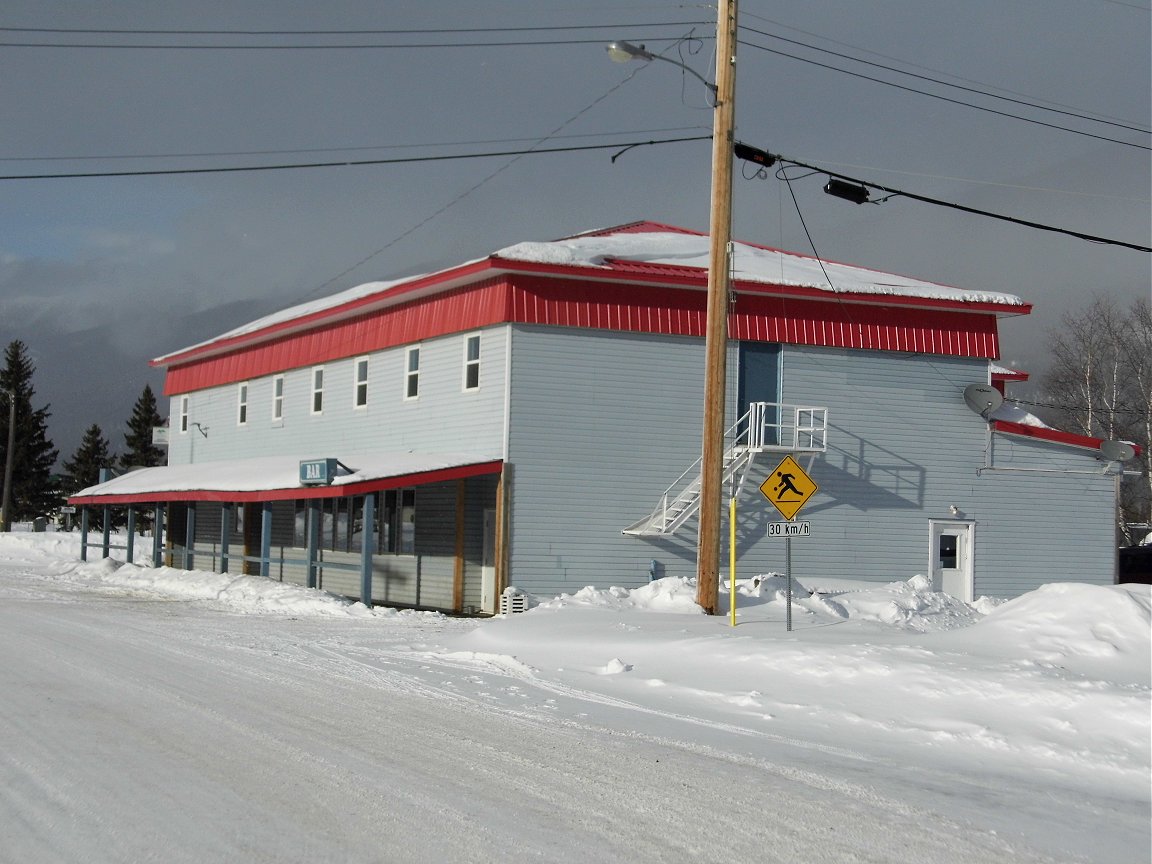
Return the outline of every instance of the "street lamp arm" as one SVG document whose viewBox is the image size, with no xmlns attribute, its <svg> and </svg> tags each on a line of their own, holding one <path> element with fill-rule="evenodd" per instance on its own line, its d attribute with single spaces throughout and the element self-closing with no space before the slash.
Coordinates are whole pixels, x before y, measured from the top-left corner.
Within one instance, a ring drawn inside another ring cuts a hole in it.
<svg viewBox="0 0 1152 864">
<path fill-rule="evenodd" d="M 711 92 L 715 98 L 717 91 L 717 85 L 709 81 L 703 76 L 690 66 L 682 62 L 648 51 L 643 45 L 637 46 L 625 41 L 617 41 L 609 44 L 606 49 L 611 59 L 615 62 L 625 63 L 635 59 L 639 59 L 644 61 L 659 60 L 672 64 L 691 74 L 704 84 Z"/>
</svg>

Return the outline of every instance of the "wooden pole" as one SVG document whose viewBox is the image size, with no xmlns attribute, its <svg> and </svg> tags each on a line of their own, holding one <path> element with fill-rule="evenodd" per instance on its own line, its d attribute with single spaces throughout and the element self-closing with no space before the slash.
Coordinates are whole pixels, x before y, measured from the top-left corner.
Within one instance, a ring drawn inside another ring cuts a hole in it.
<svg viewBox="0 0 1152 864">
<path fill-rule="evenodd" d="M 11 498 L 13 483 L 16 413 L 16 397 L 15 390 L 8 390 L 7 393 L 9 405 L 9 419 L 7 433 L 4 480 L 2 496 L 0 500 L 0 531 L 7 532 L 11 530 Z"/>
<path fill-rule="evenodd" d="M 737 0 L 718 0 L 716 98 L 712 159 L 709 268 L 705 340 L 705 372 L 700 511 L 697 571 L 697 602 L 707 614 L 716 614 L 719 574 L 725 405 L 732 196 L 732 165 L 733 157 Z"/>
</svg>

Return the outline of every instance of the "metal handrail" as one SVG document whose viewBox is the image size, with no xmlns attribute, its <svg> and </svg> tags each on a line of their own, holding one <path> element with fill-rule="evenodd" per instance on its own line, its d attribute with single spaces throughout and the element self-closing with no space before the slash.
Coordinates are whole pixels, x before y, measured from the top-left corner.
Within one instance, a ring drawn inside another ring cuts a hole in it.
<svg viewBox="0 0 1152 864">
<path fill-rule="evenodd" d="M 826 451 L 827 408 L 820 406 L 802 406 L 771 402 L 755 402 L 749 404 L 748 410 L 724 432 L 724 440 L 733 442 L 725 447 L 726 456 L 743 447 L 754 454 L 770 450 L 813 453 Z M 669 507 L 688 494 L 694 485 L 699 485 L 699 473 L 701 462 L 699 457 L 664 491 L 657 506 L 647 518 L 636 524 L 660 525 L 662 531 L 669 523 Z M 695 479 L 685 483 L 686 479 L 694 475 Z"/>
</svg>

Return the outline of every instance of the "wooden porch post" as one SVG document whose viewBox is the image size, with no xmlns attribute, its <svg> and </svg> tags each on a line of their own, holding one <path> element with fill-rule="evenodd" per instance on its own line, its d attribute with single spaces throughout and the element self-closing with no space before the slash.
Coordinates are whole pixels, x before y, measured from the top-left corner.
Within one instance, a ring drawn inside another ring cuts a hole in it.
<svg viewBox="0 0 1152 864">
<path fill-rule="evenodd" d="M 466 480 L 462 478 L 457 480 L 456 489 L 455 530 L 455 548 L 453 590 L 453 610 L 458 613 L 463 612 L 464 599 L 465 555 Z"/>
</svg>

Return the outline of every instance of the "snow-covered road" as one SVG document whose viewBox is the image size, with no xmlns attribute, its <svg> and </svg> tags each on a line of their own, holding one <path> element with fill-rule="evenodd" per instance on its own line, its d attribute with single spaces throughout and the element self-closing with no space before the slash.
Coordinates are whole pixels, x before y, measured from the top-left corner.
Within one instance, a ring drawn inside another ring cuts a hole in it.
<svg viewBox="0 0 1152 864">
<path fill-rule="evenodd" d="M 1034 827 L 1050 799 L 1060 820 L 1073 806 L 1058 779 L 1028 800 L 1017 799 L 1029 786 L 1017 777 L 981 784 L 976 773 L 950 777 L 861 748 L 858 737 L 836 744 L 751 732 L 684 709 L 665 711 L 602 691 L 516 673 L 516 665 L 440 647 L 469 638 L 477 623 L 418 614 L 392 616 L 241 614 L 208 602 L 168 599 L 56 577 L 51 564 L 0 560 L 0 862 L 20 862 L 493 862 L 952 862 L 1109 861 L 1141 848 L 1138 805 L 1120 798 L 1120 825 L 1099 822 L 1099 801 L 1083 823 L 1056 827 L 1047 842 Z M 1060 834 L 1078 834 L 1095 822 L 1102 836 L 1071 849 Z M 1014 837 L 1010 811 L 1024 814 L 1025 833 Z"/>
</svg>

